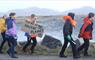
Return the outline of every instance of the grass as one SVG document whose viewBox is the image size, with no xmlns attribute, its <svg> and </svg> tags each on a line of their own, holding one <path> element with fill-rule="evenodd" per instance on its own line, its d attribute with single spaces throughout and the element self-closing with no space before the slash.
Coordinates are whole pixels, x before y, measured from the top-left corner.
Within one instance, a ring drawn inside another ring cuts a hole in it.
<svg viewBox="0 0 95 60">
<path fill-rule="evenodd" d="M 51 49 L 50 49 L 46 47 L 41 45 L 37 45 L 33 54 L 31 55 L 44 55 L 45 56 L 50 55 L 54 55 L 54 56 L 58 55 L 58 53 L 60 49 L 61 48 Z M 19 54 L 24 54 L 22 53 L 26 54 L 30 54 L 30 50 L 29 47 L 25 50 L 28 52 L 24 53 L 26 52 L 22 52 L 22 48 L 17 47 L 17 50 Z"/>
<path fill-rule="evenodd" d="M 46 47 L 41 45 L 37 45 L 33 54 L 31 54 L 35 56 L 36 55 L 50 56 L 58 56 L 61 49 L 61 47 L 59 47 L 55 49 L 50 49 Z M 25 55 L 23 54 L 31 55 L 30 52 L 30 48 L 29 50 L 30 46 L 25 50 L 28 52 L 23 52 L 22 49 L 22 47 L 17 46 L 16 48 L 16 52 L 17 51 L 19 55 Z M 91 45 L 89 49 L 89 54 L 91 54 L 94 58 L 95 56 L 95 46 L 93 45 Z M 72 56 L 72 49 L 71 48 L 67 48 L 65 52 L 66 55 L 71 56 Z M 3 50 L 6 54 L 7 48 L 8 50 L 8 45 L 6 43 L 4 47 L 3 46 Z M 82 51 L 81 54 L 83 53 Z"/>
</svg>

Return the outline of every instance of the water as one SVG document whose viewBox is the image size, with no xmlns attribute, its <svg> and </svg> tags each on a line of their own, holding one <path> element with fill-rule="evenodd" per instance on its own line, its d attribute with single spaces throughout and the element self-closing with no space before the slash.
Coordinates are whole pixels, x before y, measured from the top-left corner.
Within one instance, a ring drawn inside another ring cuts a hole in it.
<svg viewBox="0 0 95 60">
<path fill-rule="evenodd" d="M 39 24 L 43 26 L 45 31 L 43 37 L 42 38 L 38 38 L 37 36 L 37 41 L 40 42 L 42 41 L 45 35 L 46 34 L 58 39 L 63 43 L 64 43 L 63 31 L 62 33 L 64 22 L 63 21 L 56 18 L 52 18 L 51 20 L 45 20 L 39 21 Z M 83 43 L 83 40 L 78 38 L 79 31 L 82 25 L 82 21 L 83 23 L 82 19 L 81 19 L 77 17 L 76 21 L 77 19 L 77 27 L 78 28 L 74 29 L 73 34 L 74 35 L 72 35 L 74 40 L 79 39 L 81 43 L 82 41 Z M 24 32 L 22 31 L 21 30 L 22 25 L 18 24 L 17 26 L 18 34 L 18 41 L 27 41 L 27 39 L 25 35 L 24 37 Z M 93 40 L 91 40 L 91 42 L 95 42 L 95 28 L 94 26 L 93 36 Z M 94 25 L 95 27 L 95 24 Z"/>
</svg>

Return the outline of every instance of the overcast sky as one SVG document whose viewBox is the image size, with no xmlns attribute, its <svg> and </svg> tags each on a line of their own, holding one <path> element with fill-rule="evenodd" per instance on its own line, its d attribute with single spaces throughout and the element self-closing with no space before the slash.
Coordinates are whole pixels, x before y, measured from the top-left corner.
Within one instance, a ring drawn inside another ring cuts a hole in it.
<svg viewBox="0 0 95 60">
<path fill-rule="evenodd" d="M 33 7 L 46 8 L 55 10 L 60 11 L 64 11 L 68 10 L 82 7 L 86 6 L 90 6 L 94 8 L 95 8 L 95 1 L 93 0 L 77 0 L 79 1 L 73 0 L 38 0 L 40 1 L 34 0 L 0 0 L 0 12 L 7 12 L 8 10 L 17 9 L 21 9 L 26 8 Z"/>
</svg>

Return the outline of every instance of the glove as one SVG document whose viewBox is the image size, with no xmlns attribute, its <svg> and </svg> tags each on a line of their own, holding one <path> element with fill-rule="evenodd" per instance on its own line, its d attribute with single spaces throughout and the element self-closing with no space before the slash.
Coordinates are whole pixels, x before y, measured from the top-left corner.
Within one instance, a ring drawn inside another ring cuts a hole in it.
<svg viewBox="0 0 95 60">
<path fill-rule="evenodd" d="M 18 39 L 17 35 L 14 35 L 14 39 L 17 40 Z"/>
<path fill-rule="evenodd" d="M 82 34 L 80 34 L 79 33 L 78 38 L 81 38 L 82 36 Z"/>
<path fill-rule="evenodd" d="M 68 34 L 67 39 L 76 45 L 75 41 L 73 40 L 72 39 L 70 35 L 69 36 Z"/>
<path fill-rule="evenodd" d="M 71 36 L 69 34 L 67 37 L 68 40 L 71 40 Z"/>
</svg>

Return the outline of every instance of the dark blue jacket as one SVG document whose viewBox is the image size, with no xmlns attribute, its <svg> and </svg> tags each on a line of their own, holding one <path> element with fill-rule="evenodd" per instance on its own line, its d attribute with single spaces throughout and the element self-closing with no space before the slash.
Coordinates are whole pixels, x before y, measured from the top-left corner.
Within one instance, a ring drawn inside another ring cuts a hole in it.
<svg viewBox="0 0 95 60">
<path fill-rule="evenodd" d="M 12 21 L 13 21 L 10 17 L 6 19 L 7 30 L 8 29 L 9 29 L 13 27 L 13 25 Z"/>
<path fill-rule="evenodd" d="M 66 20 L 63 28 L 63 32 L 64 36 L 71 35 L 72 35 L 73 29 L 73 27 L 69 20 L 67 20 L 67 22 Z"/>
</svg>

